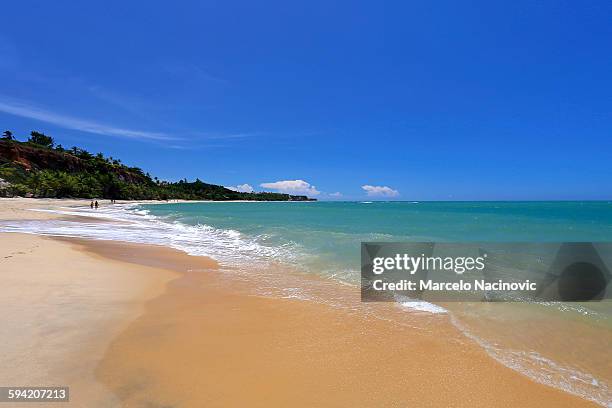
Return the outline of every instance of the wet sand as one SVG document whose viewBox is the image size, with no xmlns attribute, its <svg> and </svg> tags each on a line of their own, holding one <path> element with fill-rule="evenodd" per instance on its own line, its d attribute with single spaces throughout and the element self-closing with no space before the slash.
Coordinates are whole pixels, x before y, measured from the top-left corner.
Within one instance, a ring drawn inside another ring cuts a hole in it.
<svg viewBox="0 0 612 408">
<path fill-rule="evenodd" d="M 168 283 L 165 293 L 147 303 L 145 312 L 112 342 L 96 372 L 98 379 L 110 387 L 127 406 L 212 407 L 243 406 L 373 406 L 483 406 L 594 406 L 592 404 L 557 390 L 538 384 L 492 360 L 480 348 L 458 340 L 459 333 L 450 325 L 437 327 L 435 332 L 416 332 L 411 328 L 305 301 L 247 296 L 239 285 L 230 289 L 221 275 L 210 272 L 189 272 Z"/>
<path fill-rule="evenodd" d="M 248 280 L 234 279 L 218 271 L 215 263 L 207 258 L 190 256 L 168 248 L 101 241 L 55 239 L 19 234 L 0 234 L 0 272 L 4 279 L 0 291 L 3 349 L 0 359 L 0 384 L 5 385 L 70 385 L 72 402 L 65 406 L 109 407 L 346 406 L 431 406 L 538 406 L 572 407 L 597 405 L 535 382 L 491 359 L 482 349 L 467 340 L 450 324 L 441 320 L 429 330 L 416 330 L 396 323 L 308 301 L 257 296 L 250 291 Z M 19 209 L 10 213 L 19 220 Z"/>
</svg>

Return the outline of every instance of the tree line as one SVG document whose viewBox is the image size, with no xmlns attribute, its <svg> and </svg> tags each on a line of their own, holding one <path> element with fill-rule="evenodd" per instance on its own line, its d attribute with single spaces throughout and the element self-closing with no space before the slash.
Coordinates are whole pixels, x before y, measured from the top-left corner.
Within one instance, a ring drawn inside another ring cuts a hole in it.
<svg viewBox="0 0 612 408">
<path fill-rule="evenodd" d="M 162 181 L 137 167 L 126 166 L 117 158 L 107 157 L 102 153 L 93 154 L 84 149 L 75 146 L 67 149 L 60 144 L 56 144 L 52 137 L 33 130 L 25 141 L 18 141 L 10 130 L 6 130 L 0 138 L 0 196 L 24 196 L 62 198 L 68 197 L 93 199 L 98 198 L 125 200 L 163 200 L 174 199 L 197 200 L 256 200 L 269 201 L 306 200 L 306 197 L 275 193 L 242 193 L 233 191 L 221 186 L 206 183 L 198 179 L 192 182 L 183 179 L 177 182 Z M 17 151 L 21 159 L 17 162 L 10 157 Z"/>
</svg>

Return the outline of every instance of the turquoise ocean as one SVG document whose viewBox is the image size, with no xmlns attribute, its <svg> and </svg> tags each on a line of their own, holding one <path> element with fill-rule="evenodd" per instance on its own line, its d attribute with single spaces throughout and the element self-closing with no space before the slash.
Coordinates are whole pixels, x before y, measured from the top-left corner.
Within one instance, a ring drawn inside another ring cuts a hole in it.
<svg viewBox="0 0 612 408">
<path fill-rule="evenodd" d="M 193 255 L 209 256 L 217 260 L 223 270 L 256 275 L 271 269 L 286 268 L 287 272 L 316 277 L 332 285 L 341 285 L 358 293 L 360 278 L 360 243 L 376 241 L 395 242 L 409 241 L 466 242 L 612 242 L 612 202 L 601 201 L 551 202 L 363 202 L 218 202 L 118 205 L 99 208 L 95 216 L 121 221 L 117 223 L 69 222 L 65 220 L 38 221 L 7 221 L 0 224 L 0 231 L 19 232 L 160 244 L 179 249 Z M 439 320 L 448 320 L 462 333 L 466 342 L 476 342 L 495 360 L 537 381 L 563 390 L 612 408 L 612 301 L 590 303 L 569 303 L 551 302 L 529 303 L 429 304 L 425 302 L 403 302 L 397 306 L 425 324 Z M 282 296 L 306 301 L 326 301 L 325 297 L 308 296 L 308 287 L 300 287 L 299 280 L 292 280 L 291 288 L 277 288 Z M 63 213 L 69 215 L 87 215 L 91 209 L 66 208 Z"/>
<path fill-rule="evenodd" d="M 367 202 L 294 202 L 196 203 L 141 206 L 152 215 L 190 226 L 207 226 L 222 230 L 239 232 L 255 248 L 270 248 L 263 254 L 277 256 L 279 261 L 288 262 L 312 272 L 358 283 L 360 263 L 360 243 L 366 241 L 529 242 L 612 241 L 612 203 L 608 202 Z M 245 248 L 234 248 L 241 252 Z M 250 256 L 257 256 L 256 250 Z"/>
</svg>

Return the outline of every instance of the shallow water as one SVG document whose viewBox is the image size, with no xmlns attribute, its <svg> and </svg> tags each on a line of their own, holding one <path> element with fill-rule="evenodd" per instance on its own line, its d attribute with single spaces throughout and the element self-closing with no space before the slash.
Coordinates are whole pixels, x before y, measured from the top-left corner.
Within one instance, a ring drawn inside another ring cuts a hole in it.
<svg viewBox="0 0 612 408">
<path fill-rule="evenodd" d="M 344 298 L 331 287 L 340 283 L 358 292 L 361 241 L 430 241 L 535 242 L 588 241 L 612 242 L 612 202 L 389 202 L 229 203 L 215 202 L 109 207 L 99 209 L 95 214 L 121 223 L 76 223 L 63 220 L 2 222 L 0 230 L 160 244 L 180 249 L 190 254 L 209 256 L 219 261 L 223 269 L 235 273 L 260 273 L 260 294 L 323 302 L 340 307 L 352 307 L 359 297 Z M 468 340 L 477 342 L 496 360 L 536 380 L 608 406 L 612 406 L 612 304 L 608 302 L 583 304 L 573 303 L 466 303 L 434 304 L 402 300 L 397 306 L 408 313 L 444 316 L 463 332 Z M 252 268 L 279 264 L 304 274 L 315 274 L 326 279 L 316 281 L 264 276 L 272 268 Z M 90 210 L 66 209 L 65 214 L 86 215 Z M 431 318 L 422 317 L 422 328 Z M 360 304 L 359 311 L 368 310 Z"/>
</svg>

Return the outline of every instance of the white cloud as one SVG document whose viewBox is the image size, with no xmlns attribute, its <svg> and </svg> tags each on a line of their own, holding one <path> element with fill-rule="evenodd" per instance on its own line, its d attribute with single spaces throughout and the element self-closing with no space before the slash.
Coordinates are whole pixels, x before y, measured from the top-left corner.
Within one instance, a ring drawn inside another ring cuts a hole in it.
<svg viewBox="0 0 612 408">
<path fill-rule="evenodd" d="M 0 99 L 0 111 L 8 114 L 37 120 L 70 129 L 78 130 L 95 134 L 108 135 L 138 139 L 161 140 L 175 140 L 175 138 L 163 133 L 119 128 L 99 123 L 92 121 L 59 114 L 21 103 L 2 101 Z"/>
<path fill-rule="evenodd" d="M 361 188 L 366 192 L 368 196 L 375 197 L 395 197 L 399 196 L 399 191 L 386 186 L 381 186 L 363 185 Z"/>
<path fill-rule="evenodd" d="M 252 193 L 254 190 L 252 186 L 248 184 L 245 183 L 245 184 L 234 186 L 226 186 L 226 188 L 233 191 L 240 192 Z"/>
<path fill-rule="evenodd" d="M 335 193 L 330 193 L 329 196 L 331 197 L 338 198 L 343 196 L 342 193 L 338 192 L 333 192 Z"/>
<path fill-rule="evenodd" d="M 259 185 L 264 188 L 275 190 L 282 193 L 310 195 L 311 196 L 319 195 L 320 193 L 314 186 L 307 182 L 303 180 L 283 180 L 285 181 L 280 181 L 268 183 L 263 183 Z"/>
</svg>

